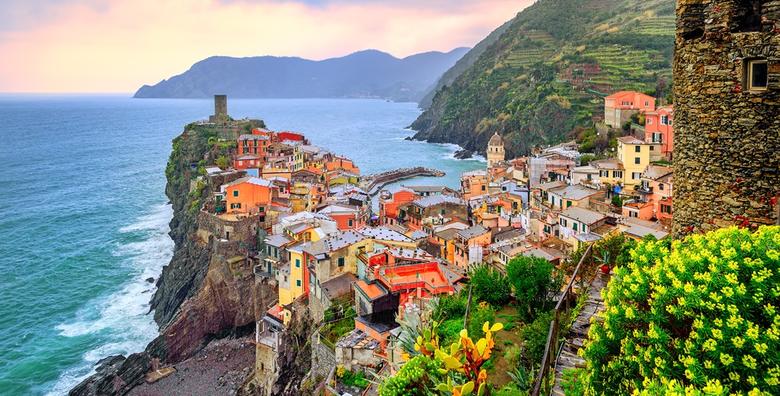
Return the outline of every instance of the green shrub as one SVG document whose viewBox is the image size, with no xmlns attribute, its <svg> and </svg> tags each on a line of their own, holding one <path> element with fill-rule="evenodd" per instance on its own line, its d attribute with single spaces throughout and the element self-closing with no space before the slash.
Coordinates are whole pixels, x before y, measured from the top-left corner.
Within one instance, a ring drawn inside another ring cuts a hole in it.
<svg viewBox="0 0 780 396">
<path fill-rule="evenodd" d="M 606 307 L 603 324 L 592 326 L 584 353 L 588 366 L 587 381 L 588 389 L 598 394 L 613 393 L 671 394 L 680 389 L 684 394 L 780 394 L 780 269 L 780 227 L 764 226 L 752 234 L 746 229 L 728 228 L 701 235 L 693 235 L 671 244 L 665 241 L 642 241 L 630 253 L 631 263 L 617 268 L 604 293 Z"/>
<path fill-rule="evenodd" d="M 550 326 L 553 316 L 553 311 L 549 311 L 538 315 L 536 319 L 530 324 L 525 326 L 521 331 L 521 336 L 523 340 L 524 356 L 528 367 L 533 367 L 539 363 L 542 359 Z"/>
<path fill-rule="evenodd" d="M 521 311 L 525 310 L 528 319 L 533 318 L 536 312 L 547 310 L 552 306 L 551 299 L 556 291 L 561 289 L 562 280 L 554 269 L 553 265 L 545 259 L 535 257 L 519 256 L 511 259 L 507 267 L 508 277 Z"/>
<path fill-rule="evenodd" d="M 226 169 L 229 167 L 230 163 L 228 157 L 223 155 L 223 156 L 218 157 L 215 161 L 216 165 L 222 169 Z"/>
<path fill-rule="evenodd" d="M 565 396 L 581 396 L 585 394 L 585 371 L 582 369 L 565 369 L 562 374 L 561 387 L 563 390 Z"/>
<path fill-rule="evenodd" d="M 621 207 L 623 206 L 623 202 L 622 198 L 618 195 L 614 195 L 611 200 L 612 205 L 616 207 Z"/>
<path fill-rule="evenodd" d="M 443 375 L 440 371 L 442 364 L 440 361 L 432 359 L 424 355 L 417 355 L 404 364 L 396 374 L 385 379 L 379 387 L 379 396 L 427 396 L 436 394 L 435 386 L 442 379 Z"/>
<path fill-rule="evenodd" d="M 341 383 L 348 386 L 356 387 L 362 389 L 366 388 L 369 384 L 369 381 L 365 378 L 365 374 L 361 371 L 356 372 L 345 370 L 340 377 Z"/>
<path fill-rule="evenodd" d="M 484 322 L 495 322 L 495 311 L 488 303 L 480 303 L 473 308 L 469 315 L 467 328 L 468 334 L 475 338 L 484 336 L 483 327 Z"/>
<path fill-rule="evenodd" d="M 487 302 L 495 307 L 499 307 L 505 305 L 510 299 L 511 290 L 508 278 L 499 272 L 484 265 L 475 269 L 471 274 L 471 283 L 473 287 L 473 296 L 478 301 L 483 301 Z"/>
<path fill-rule="evenodd" d="M 446 320 L 438 326 L 438 334 L 440 338 L 441 345 L 448 345 L 459 340 L 459 335 L 460 331 L 464 328 L 463 323 L 463 317 L 459 318 Z"/>
<path fill-rule="evenodd" d="M 467 301 L 466 297 L 461 294 L 455 294 L 453 295 L 443 296 L 438 299 L 433 313 L 433 317 L 440 321 L 444 321 L 451 319 L 461 318 L 464 316 L 466 309 Z"/>
</svg>

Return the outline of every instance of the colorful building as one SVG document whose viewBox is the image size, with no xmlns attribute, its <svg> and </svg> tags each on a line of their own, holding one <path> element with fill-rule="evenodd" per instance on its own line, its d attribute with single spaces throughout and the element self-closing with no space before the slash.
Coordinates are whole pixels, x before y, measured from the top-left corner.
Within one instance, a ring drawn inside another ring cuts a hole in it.
<svg viewBox="0 0 780 396">
<path fill-rule="evenodd" d="M 226 206 L 227 213 L 238 214 L 261 214 L 265 212 L 266 206 L 270 204 L 274 196 L 275 187 L 271 181 L 255 177 L 244 177 L 223 186 L 225 194 Z"/>
<path fill-rule="evenodd" d="M 409 188 L 402 188 L 397 191 L 392 193 L 385 190 L 380 193 L 379 204 L 379 212 L 380 224 L 389 225 L 399 224 L 400 207 L 415 201 L 421 197 Z"/>
<path fill-rule="evenodd" d="M 645 141 L 660 144 L 661 153 L 665 158 L 670 159 L 672 158 L 674 136 L 673 129 L 673 124 L 674 112 L 672 106 L 664 106 L 652 111 L 645 113 Z"/>
<path fill-rule="evenodd" d="M 617 139 L 618 146 L 617 149 L 617 159 L 622 162 L 625 169 L 623 176 L 623 186 L 631 191 L 641 183 L 642 174 L 650 163 L 660 159 L 660 144 L 647 142 L 632 136 L 625 136 Z"/>
<path fill-rule="evenodd" d="M 615 128 L 621 128 L 626 122 L 630 121 L 632 115 L 655 110 L 655 98 L 635 91 L 620 91 L 606 97 L 604 104 L 604 121 L 606 125 Z"/>
</svg>

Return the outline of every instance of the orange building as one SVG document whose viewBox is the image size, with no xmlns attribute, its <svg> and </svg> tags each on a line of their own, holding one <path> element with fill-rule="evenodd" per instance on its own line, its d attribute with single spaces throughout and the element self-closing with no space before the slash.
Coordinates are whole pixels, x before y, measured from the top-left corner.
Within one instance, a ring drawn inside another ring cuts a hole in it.
<svg viewBox="0 0 780 396">
<path fill-rule="evenodd" d="M 329 172 L 339 170 L 344 170 L 355 175 L 359 175 L 361 170 L 356 166 L 352 160 L 347 158 L 338 156 L 334 156 L 331 160 L 325 163 L 326 170 Z"/>
<path fill-rule="evenodd" d="M 483 195 L 488 193 L 488 175 L 486 170 L 477 170 L 463 173 L 461 177 L 461 190 L 463 199 L 467 201 L 477 196 Z"/>
<path fill-rule="evenodd" d="M 384 190 L 379 200 L 379 210 L 380 224 L 389 225 L 398 224 L 399 208 L 404 205 L 408 204 L 420 198 L 420 196 L 410 189 L 403 188 L 393 193 Z"/>
<path fill-rule="evenodd" d="M 234 213 L 251 214 L 264 213 L 266 206 L 270 204 L 273 200 L 275 188 L 271 181 L 255 177 L 245 177 L 236 180 L 224 186 L 227 213 Z"/>
<path fill-rule="evenodd" d="M 245 154 L 237 157 L 234 161 L 234 168 L 238 170 L 243 170 L 251 168 L 257 168 L 262 167 L 263 163 L 261 157 L 251 154 Z"/>
<path fill-rule="evenodd" d="M 633 91 L 620 91 L 605 97 L 604 110 L 604 116 L 605 124 L 614 128 L 619 128 L 624 124 L 629 121 L 633 114 L 647 112 L 655 110 L 655 98 L 648 95 Z"/>
<path fill-rule="evenodd" d="M 266 150 L 271 140 L 270 136 L 265 134 L 261 130 L 255 129 L 259 134 L 243 134 L 239 136 L 237 147 L 239 156 L 242 155 L 249 154 L 261 157 L 261 158 L 265 156 Z"/>
<path fill-rule="evenodd" d="M 366 217 L 361 209 L 357 207 L 349 205 L 341 205 L 333 204 L 323 208 L 317 213 L 325 214 L 336 222 L 339 230 L 343 231 L 362 228 L 366 225 Z"/>
<path fill-rule="evenodd" d="M 661 152 L 666 158 L 671 159 L 673 148 L 673 141 L 674 137 L 673 128 L 673 116 L 674 112 L 672 106 L 664 106 L 652 111 L 646 112 L 645 131 L 645 141 L 655 143 L 661 143 Z"/>
</svg>

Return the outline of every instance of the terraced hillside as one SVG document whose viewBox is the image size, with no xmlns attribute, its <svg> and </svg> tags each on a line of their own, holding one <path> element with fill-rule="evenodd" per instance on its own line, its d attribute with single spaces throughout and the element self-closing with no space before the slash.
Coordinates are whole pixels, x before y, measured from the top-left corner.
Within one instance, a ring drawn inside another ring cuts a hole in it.
<svg viewBox="0 0 780 396">
<path fill-rule="evenodd" d="M 663 97 L 671 93 L 671 64 L 675 29 L 674 0 L 540 0 L 517 15 L 503 34 L 480 55 L 478 59 L 453 82 L 437 91 L 431 105 L 411 126 L 417 131 L 414 139 L 459 144 L 469 150 L 484 152 L 489 137 L 496 131 L 504 136 L 510 156 L 522 154 L 536 144 L 552 144 L 573 136 L 578 127 L 589 127 L 602 113 L 603 96 L 617 90 L 632 89 Z"/>
</svg>

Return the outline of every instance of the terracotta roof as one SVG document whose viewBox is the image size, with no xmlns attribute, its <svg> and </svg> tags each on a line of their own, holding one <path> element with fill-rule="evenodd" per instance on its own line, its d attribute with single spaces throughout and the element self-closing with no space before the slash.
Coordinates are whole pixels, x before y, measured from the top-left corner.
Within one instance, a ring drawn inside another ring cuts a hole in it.
<svg viewBox="0 0 780 396">
<path fill-rule="evenodd" d="M 576 220 L 583 223 L 587 225 L 593 224 L 605 218 L 603 214 L 586 209 L 574 206 L 572 206 L 563 211 L 560 215 Z"/>
</svg>

